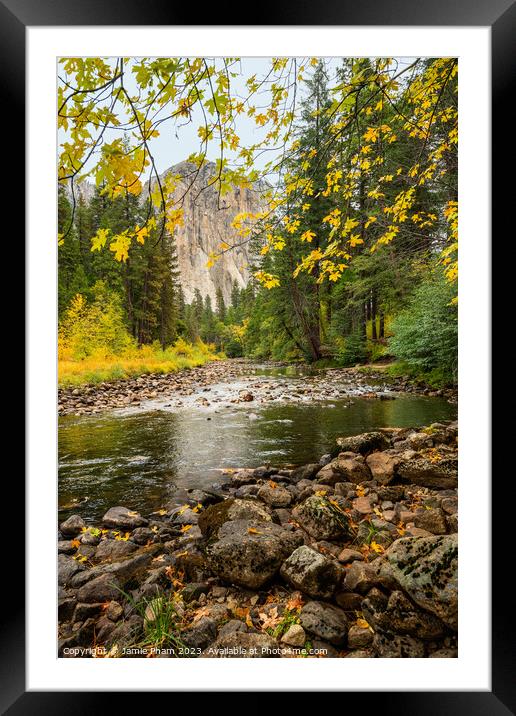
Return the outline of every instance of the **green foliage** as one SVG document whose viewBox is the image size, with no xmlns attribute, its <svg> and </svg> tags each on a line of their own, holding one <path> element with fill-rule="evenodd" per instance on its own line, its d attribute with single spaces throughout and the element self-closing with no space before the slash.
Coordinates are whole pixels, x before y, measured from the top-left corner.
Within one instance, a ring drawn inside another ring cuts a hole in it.
<svg viewBox="0 0 516 716">
<path fill-rule="evenodd" d="M 457 383 L 457 337 L 458 333 L 457 306 L 452 303 L 455 288 L 447 282 L 440 273 L 436 271 L 415 289 L 405 310 L 392 321 L 392 331 L 394 335 L 389 339 L 389 349 L 394 356 L 405 363 L 414 375 L 430 376 L 435 383 Z"/>
</svg>

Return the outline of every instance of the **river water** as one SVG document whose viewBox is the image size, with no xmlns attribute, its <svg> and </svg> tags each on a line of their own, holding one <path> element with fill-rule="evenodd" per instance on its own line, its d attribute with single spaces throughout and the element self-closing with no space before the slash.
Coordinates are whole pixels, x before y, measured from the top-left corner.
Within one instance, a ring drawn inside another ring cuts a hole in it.
<svg viewBox="0 0 516 716">
<path fill-rule="evenodd" d="M 223 475 L 224 468 L 255 467 L 269 463 L 276 466 L 293 466 L 315 461 L 333 448 L 336 438 L 385 427 L 414 427 L 456 417 L 457 408 L 442 398 L 396 393 L 396 400 L 373 400 L 357 396 L 317 401 L 302 395 L 297 401 L 284 402 L 232 404 L 223 398 L 236 389 L 233 383 L 214 385 L 210 392 L 211 405 L 207 407 L 194 402 L 202 393 L 195 394 L 180 408 L 171 408 L 164 399 L 148 401 L 136 409 L 117 410 L 99 415 L 60 417 L 58 441 L 59 458 L 58 495 L 60 520 L 77 511 L 87 520 L 97 521 L 110 506 L 123 505 L 146 514 L 172 501 L 179 488 L 200 488 L 223 482 L 228 478 Z M 256 366 L 249 369 L 253 376 L 273 376 L 275 382 L 286 381 L 285 390 L 292 391 L 304 385 L 305 376 L 291 368 L 281 369 Z"/>
</svg>

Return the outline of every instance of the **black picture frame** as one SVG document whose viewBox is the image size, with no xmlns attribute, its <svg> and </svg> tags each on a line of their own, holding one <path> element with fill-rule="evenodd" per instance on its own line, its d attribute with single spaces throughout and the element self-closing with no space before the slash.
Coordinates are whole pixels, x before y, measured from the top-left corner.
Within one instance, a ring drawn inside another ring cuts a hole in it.
<svg viewBox="0 0 516 716">
<path fill-rule="evenodd" d="M 321 0 L 312 4 L 285 0 L 280 4 L 260 3 L 258 17 L 272 20 L 272 25 L 447 26 L 483 26 L 491 28 L 492 48 L 492 124 L 493 148 L 492 235 L 501 237 L 503 216 L 513 203 L 513 182 L 502 182 L 502 168 L 511 163 L 512 140 L 507 141 L 507 123 L 514 124 L 507 114 L 514 69 L 514 52 L 516 32 L 516 6 L 512 0 L 378 0 Z M 11 163 L 5 180 L 4 197 L 15 194 L 19 197 L 25 181 L 22 149 L 25 143 L 25 31 L 28 26 L 157 25 L 195 25 L 195 9 L 185 4 L 174 4 L 160 0 L 87 0 L 0 0 L 0 69 L 3 103 L 4 141 L 19 148 L 16 161 Z M 380 713 L 437 715 L 458 714 L 499 716 L 516 712 L 514 668 L 514 608 L 507 593 L 507 555 L 504 548 L 494 548 L 492 559 L 492 691 L 475 691 L 367 693 L 367 706 L 379 709 Z M 8 604 L 1 613 L 2 633 L 0 656 L 0 710 L 13 716 L 46 713 L 90 714 L 95 711 L 111 711 L 119 705 L 120 694 L 87 692 L 25 692 L 25 615 L 23 599 L 24 570 L 21 561 L 22 546 L 18 535 L 15 550 L 4 549 L 2 556 L 4 583 Z M 215 4 L 202 9 L 203 25 L 248 24 L 240 18 L 241 7 L 235 10 Z M 24 499 L 24 482 L 18 476 L 10 482 L 15 494 L 9 498 L 14 525 L 8 529 L 20 533 L 20 514 Z M 494 519 L 492 545 L 511 544 L 511 519 Z M 508 445 L 508 428 L 493 431 L 492 455 L 501 455 L 501 449 Z M 505 475 L 500 462 L 493 460 L 493 496 L 502 485 Z M 504 282 L 502 274 L 505 269 L 498 267 L 491 296 L 495 300 Z M 363 710 L 364 694 L 346 693 L 343 707 L 349 712 L 351 699 L 358 696 Z M 490 579 L 487 568 L 479 564 L 479 579 Z M 141 695 L 132 693 L 132 708 L 139 708 Z M 493 371 L 493 396 L 501 386 Z M 226 22 L 226 18 L 238 18 L 239 22 Z M 24 212 L 21 206 L 17 216 L 22 217 Z M 475 599 L 472 593 L 462 599 Z M 296 690 L 296 684 L 285 687 Z"/>
</svg>

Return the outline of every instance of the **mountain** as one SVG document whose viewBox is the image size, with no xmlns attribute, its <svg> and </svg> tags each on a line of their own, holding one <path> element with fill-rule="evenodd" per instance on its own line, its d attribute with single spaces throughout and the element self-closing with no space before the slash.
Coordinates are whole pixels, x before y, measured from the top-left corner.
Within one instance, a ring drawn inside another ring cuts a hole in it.
<svg viewBox="0 0 516 716">
<path fill-rule="evenodd" d="M 176 229 L 175 234 L 180 275 L 186 302 L 191 302 L 197 287 L 203 297 L 210 296 L 215 306 L 216 289 L 221 288 L 226 304 L 230 301 L 232 285 L 235 281 L 240 288 L 246 286 L 250 277 L 249 265 L 251 258 L 249 246 L 245 243 L 223 254 L 211 268 L 207 267 L 210 253 L 219 253 L 221 241 L 231 245 L 242 240 L 230 225 L 237 213 L 244 212 L 255 212 L 265 209 L 265 204 L 262 195 L 267 185 L 260 181 L 250 189 L 234 187 L 220 199 L 216 184 L 209 185 L 216 173 L 216 165 L 209 161 L 198 171 L 195 165 L 185 161 L 170 168 L 164 174 L 170 173 L 181 177 L 175 193 L 175 200 L 183 196 L 184 225 Z"/>
</svg>

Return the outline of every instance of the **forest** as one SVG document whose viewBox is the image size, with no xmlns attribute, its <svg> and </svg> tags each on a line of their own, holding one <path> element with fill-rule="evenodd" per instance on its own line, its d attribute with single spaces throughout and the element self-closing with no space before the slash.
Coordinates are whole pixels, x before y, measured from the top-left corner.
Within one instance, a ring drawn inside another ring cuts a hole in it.
<svg viewBox="0 0 516 716">
<path fill-rule="evenodd" d="M 229 302 L 218 288 L 215 303 L 196 288 L 193 300 L 186 304 L 173 233 L 183 220 L 173 176 L 152 175 L 154 164 L 150 146 L 161 120 L 149 121 L 122 84 L 127 100 L 125 114 L 134 112 L 135 140 L 126 132 L 109 144 L 86 128 L 101 121 L 118 127 L 123 120 L 102 107 L 107 93 L 97 77 L 108 75 L 109 98 L 120 96 L 120 66 L 88 64 L 88 60 L 69 60 L 65 69 L 77 86 L 66 98 L 71 82 L 61 87 L 59 121 L 70 136 L 61 147 L 58 201 L 59 356 L 62 381 L 114 379 L 130 373 L 171 370 L 219 356 L 306 362 L 322 366 L 393 362 L 390 371 L 408 374 L 433 386 L 453 385 L 457 380 L 457 62 L 453 59 L 417 59 L 413 63 L 355 58 L 342 60 L 336 68 L 316 59 L 295 67 L 296 100 L 289 105 L 291 70 L 286 60 L 271 60 L 271 72 L 277 75 L 264 96 L 264 110 L 247 103 L 243 109 L 230 89 L 228 62 L 221 68 L 205 63 L 197 68 L 178 62 L 172 70 L 149 60 L 131 68 L 150 103 L 160 106 L 173 77 L 183 77 L 167 101 L 178 107 L 177 115 L 192 122 L 195 105 L 202 105 L 204 120 L 198 131 L 203 151 L 188 158 L 194 168 L 203 165 L 210 141 L 242 162 L 218 159 L 218 175 L 213 178 L 222 197 L 228 185 L 248 186 L 259 178 L 267 181 L 266 210 L 254 215 L 241 214 L 233 217 L 234 236 L 225 238 L 210 263 L 243 241 L 252 256 L 248 286 L 234 285 Z M 258 127 L 268 129 L 261 143 L 244 148 L 235 130 L 237 114 L 246 112 Z M 262 170 L 256 169 L 255 156 L 279 142 L 284 150 Z M 96 184 L 88 201 L 76 189 L 77 183 L 94 178 Z M 245 79 L 250 96 L 259 93 L 262 82 L 254 77 Z M 143 197 L 142 172 L 150 164 L 149 197 Z M 90 145 L 100 158 L 87 172 Z M 206 79 L 212 88 L 209 95 L 200 88 Z M 95 88 L 95 101 L 86 102 Z M 87 91 L 80 82 L 93 84 Z"/>
</svg>

